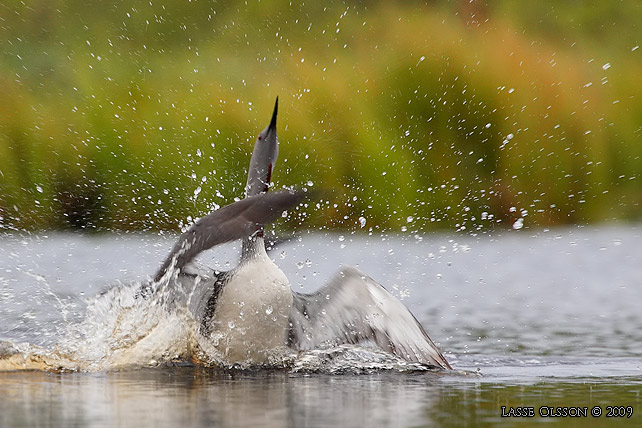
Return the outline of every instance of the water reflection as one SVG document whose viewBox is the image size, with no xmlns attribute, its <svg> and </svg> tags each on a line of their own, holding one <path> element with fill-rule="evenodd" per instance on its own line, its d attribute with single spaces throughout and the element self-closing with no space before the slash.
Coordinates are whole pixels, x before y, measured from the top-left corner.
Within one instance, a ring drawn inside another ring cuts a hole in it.
<svg viewBox="0 0 642 428">
<path fill-rule="evenodd" d="M 434 375 L 405 375 L 383 374 L 356 376 L 295 375 L 284 372 L 223 372 L 194 368 L 170 368 L 90 374 L 51 374 L 39 372 L 0 373 L 0 395 L 4 398 L 0 404 L 2 426 L 128 426 L 134 421 L 140 426 L 264 426 L 268 427 L 341 426 L 345 427 L 382 426 L 411 426 L 429 421 L 440 398 L 440 378 Z"/>
<path fill-rule="evenodd" d="M 615 383 L 597 379 L 593 382 L 550 382 L 545 380 L 524 384 L 512 384 L 494 379 L 452 375 L 385 373 L 335 376 L 294 374 L 281 371 L 232 372 L 190 367 L 174 367 L 131 371 L 83 374 L 55 374 L 39 372 L 0 373 L 0 426 L 151 426 L 301 427 L 428 426 L 489 426 L 520 421 L 501 417 L 501 407 L 531 406 L 535 408 L 537 423 L 545 420 L 537 412 L 541 406 L 584 406 L 630 405 L 636 410 L 627 423 L 640 422 L 639 410 L 642 403 L 640 391 L 641 378 Z M 603 426 L 614 419 L 588 417 L 581 420 L 582 426 Z"/>
</svg>

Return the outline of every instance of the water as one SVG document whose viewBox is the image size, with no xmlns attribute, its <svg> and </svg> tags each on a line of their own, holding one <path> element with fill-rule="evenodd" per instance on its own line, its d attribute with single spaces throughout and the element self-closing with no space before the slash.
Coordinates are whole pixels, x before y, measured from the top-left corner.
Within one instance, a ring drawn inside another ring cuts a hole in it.
<svg viewBox="0 0 642 428">
<path fill-rule="evenodd" d="M 642 284 L 642 232 L 634 225 L 535 231 L 523 230 L 485 236 L 366 237 L 310 234 L 281 244 L 270 253 L 298 291 L 312 291 L 325 283 L 343 263 L 355 265 L 383 284 L 412 310 L 458 372 L 445 374 L 418 371 L 366 350 L 351 348 L 334 350 L 335 359 L 328 359 L 329 353 L 310 353 L 284 362 L 282 367 L 260 370 L 221 370 L 188 363 L 177 357 L 193 338 L 180 313 L 171 314 L 157 306 L 136 308 L 131 299 L 136 283 L 152 275 L 173 242 L 173 237 L 134 235 L 85 236 L 68 234 L 8 235 L 0 238 L 0 366 L 0 426 L 294 426 L 485 426 L 539 423 L 591 426 L 639 426 L 642 421 Z M 225 270 L 235 263 L 238 245 L 227 245 L 202 255 L 201 262 Z M 589 411 L 587 418 L 549 417 L 558 406 Z M 503 405 L 505 413 L 517 407 L 533 407 L 534 418 L 501 418 Z M 608 406 L 618 406 L 624 416 L 607 418 Z M 597 406 L 603 413 L 598 418 L 589 414 Z"/>
</svg>

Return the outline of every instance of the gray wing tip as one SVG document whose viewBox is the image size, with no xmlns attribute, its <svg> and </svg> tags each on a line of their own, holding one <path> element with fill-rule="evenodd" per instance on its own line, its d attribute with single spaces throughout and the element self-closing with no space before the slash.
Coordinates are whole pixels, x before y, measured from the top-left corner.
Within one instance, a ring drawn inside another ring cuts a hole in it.
<svg viewBox="0 0 642 428">
<path fill-rule="evenodd" d="M 357 268 L 353 266 L 349 265 L 344 265 L 340 268 L 339 272 L 341 276 L 348 277 L 369 278 L 368 276 Z"/>
<path fill-rule="evenodd" d="M 338 275 L 341 280 L 356 279 L 363 281 L 366 285 L 375 286 L 378 288 L 382 288 L 387 291 L 385 287 L 377 281 L 357 268 L 353 266 L 349 265 L 343 265 L 340 269 Z"/>
</svg>

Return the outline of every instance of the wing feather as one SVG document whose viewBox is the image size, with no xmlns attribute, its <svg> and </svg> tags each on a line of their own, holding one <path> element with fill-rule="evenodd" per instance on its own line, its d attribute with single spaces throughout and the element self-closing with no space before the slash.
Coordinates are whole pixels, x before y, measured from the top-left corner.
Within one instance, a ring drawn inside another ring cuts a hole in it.
<svg viewBox="0 0 642 428">
<path fill-rule="evenodd" d="M 166 273 L 173 269 L 181 269 L 202 252 L 216 245 L 250 236 L 277 217 L 285 210 L 300 203 L 308 194 L 304 190 L 294 192 L 282 192 L 264 193 L 235 202 L 209 214 L 199 220 L 180 236 L 177 242 L 155 276 L 155 281 L 159 281 Z"/>
<path fill-rule="evenodd" d="M 294 303 L 290 319 L 289 345 L 296 349 L 307 350 L 343 344 L 355 344 L 371 341 L 382 349 L 409 361 L 446 369 L 452 368 L 445 358 L 410 311 L 381 285 L 355 268 L 345 266 L 330 283 L 315 293 L 311 294 L 294 293 Z"/>
</svg>

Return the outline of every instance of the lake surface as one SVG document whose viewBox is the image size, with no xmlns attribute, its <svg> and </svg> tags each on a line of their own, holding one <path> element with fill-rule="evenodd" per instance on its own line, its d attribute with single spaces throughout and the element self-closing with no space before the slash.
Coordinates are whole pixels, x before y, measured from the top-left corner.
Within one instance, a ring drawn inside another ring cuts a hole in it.
<svg viewBox="0 0 642 428">
<path fill-rule="evenodd" d="M 641 426 L 642 416 L 642 228 L 623 225 L 530 231 L 525 229 L 475 237 L 459 235 L 371 236 L 309 234 L 280 244 L 270 253 L 297 291 L 313 291 L 332 277 L 342 264 L 355 265 L 384 285 L 411 309 L 455 368 L 454 374 L 420 371 L 353 349 L 346 349 L 332 362 L 314 353 L 280 368 L 260 370 L 222 370 L 171 360 L 173 354 L 190 329 L 158 307 L 136 312 L 131 306 L 131 291 L 153 274 L 173 243 L 174 236 L 138 235 L 77 235 L 73 234 L 7 235 L 0 237 L 0 427 L 8 426 L 311 426 L 487 426 L 541 423 L 578 426 Z M 229 244 L 200 256 L 201 263 L 224 270 L 235 264 L 239 245 Z M 533 418 L 501 417 L 518 408 L 532 408 Z M 564 413 L 580 417 L 552 417 Z"/>
</svg>

